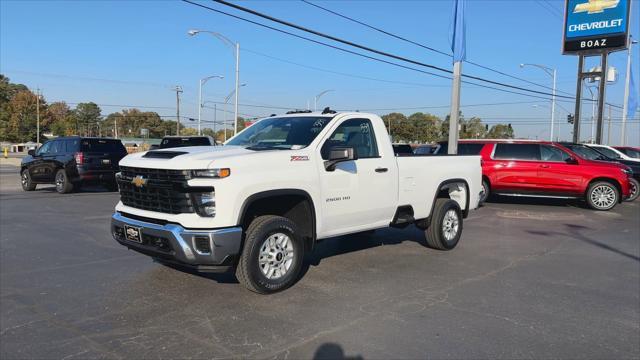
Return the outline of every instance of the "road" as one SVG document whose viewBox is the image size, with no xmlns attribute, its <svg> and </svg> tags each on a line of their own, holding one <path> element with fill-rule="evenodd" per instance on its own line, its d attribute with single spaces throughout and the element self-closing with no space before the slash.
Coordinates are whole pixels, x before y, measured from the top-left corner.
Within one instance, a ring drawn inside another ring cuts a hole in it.
<svg viewBox="0 0 640 360">
<path fill-rule="evenodd" d="M 564 201 L 490 202 L 466 219 L 463 238 L 455 251 L 441 252 L 425 248 L 422 234 L 413 227 L 402 230 L 381 230 L 373 234 L 323 240 L 309 259 L 304 277 L 292 289 L 270 296 L 256 295 L 242 288 L 231 274 L 195 275 L 165 267 L 118 245 L 109 235 L 109 219 L 118 195 L 94 187 L 80 193 L 57 195 L 50 186 L 28 193 L 19 190 L 17 173 L 5 165 L 0 171 L 0 359 L 25 358 L 345 358 L 349 359 L 437 358 L 640 358 L 640 201 L 622 204 L 609 212 L 595 212 Z"/>
</svg>

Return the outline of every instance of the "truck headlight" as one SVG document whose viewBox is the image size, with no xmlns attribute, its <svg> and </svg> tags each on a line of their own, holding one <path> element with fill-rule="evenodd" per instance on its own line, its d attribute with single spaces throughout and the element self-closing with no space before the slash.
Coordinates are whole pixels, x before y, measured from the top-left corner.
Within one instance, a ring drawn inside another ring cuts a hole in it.
<svg viewBox="0 0 640 360">
<path fill-rule="evenodd" d="M 216 211 L 215 192 L 204 192 L 202 193 L 196 193 L 192 194 L 195 205 L 195 209 L 198 215 L 205 217 L 215 217 Z"/>
<path fill-rule="evenodd" d="M 217 168 L 219 169 L 215 169 L 193 170 L 191 175 L 195 178 L 225 178 L 229 176 L 230 176 L 230 169 L 228 168 Z"/>
</svg>

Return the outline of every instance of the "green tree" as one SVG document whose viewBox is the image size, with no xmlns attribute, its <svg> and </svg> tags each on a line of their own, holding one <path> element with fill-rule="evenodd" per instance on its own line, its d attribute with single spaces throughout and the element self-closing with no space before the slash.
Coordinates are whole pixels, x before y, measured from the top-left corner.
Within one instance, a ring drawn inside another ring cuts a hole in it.
<svg viewBox="0 0 640 360">
<path fill-rule="evenodd" d="M 478 139 L 485 138 L 487 133 L 486 126 L 483 124 L 481 119 L 477 117 L 472 117 L 471 119 L 462 121 L 461 124 L 460 139 Z"/>
<path fill-rule="evenodd" d="M 493 126 L 492 126 L 487 135 L 487 138 L 498 139 L 510 139 L 514 138 L 514 133 L 513 128 L 509 125 L 501 124 L 497 124 Z"/>
<path fill-rule="evenodd" d="M 403 127 L 406 126 L 407 119 L 405 115 L 401 113 L 391 113 L 383 116 L 382 117 L 388 132 L 391 136 L 394 142 L 403 139 L 400 139 L 404 133 Z"/>
<path fill-rule="evenodd" d="M 78 132 L 81 132 L 88 136 L 97 135 L 98 131 L 98 126 L 101 116 L 101 111 L 100 107 L 96 104 L 92 102 L 86 103 L 79 103 L 76 107 L 74 111 Z"/>
<path fill-rule="evenodd" d="M 65 102 L 54 102 L 48 106 L 44 124 L 55 136 L 66 136 L 76 134 L 75 128 L 76 120 L 73 112 Z"/>
<path fill-rule="evenodd" d="M 0 74 L 0 140 L 7 141 L 26 141 L 31 140 L 31 134 L 27 133 L 28 125 L 34 125 L 32 134 L 35 141 L 35 124 L 36 112 L 35 95 L 24 85 L 11 83 L 9 78 Z M 26 120 L 26 123 L 21 122 Z"/>
</svg>

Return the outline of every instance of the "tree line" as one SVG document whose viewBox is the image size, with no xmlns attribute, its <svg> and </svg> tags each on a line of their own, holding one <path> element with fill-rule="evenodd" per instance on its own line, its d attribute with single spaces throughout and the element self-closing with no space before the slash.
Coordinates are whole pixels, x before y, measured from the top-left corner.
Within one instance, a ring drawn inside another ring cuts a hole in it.
<svg viewBox="0 0 640 360">
<path fill-rule="evenodd" d="M 177 121 L 164 119 L 157 112 L 134 109 L 126 109 L 103 116 L 101 108 L 93 102 L 79 103 L 73 108 L 63 101 L 48 103 L 41 95 L 38 103 L 38 95 L 24 85 L 11 83 L 9 79 L 0 73 L 0 141 L 19 142 L 36 141 L 36 123 L 39 111 L 41 141 L 46 139 L 43 134 L 51 134 L 55 136 L 81 135 L 86 136 L 105 136 L 112 137 L 116 135 L 116 123 L 118 137 L 141 137 L 141 129 L 147 129 L 149 138 L 158 138 L 168 135 L 175 135 L 178 127 Z M 395 142 L 409 142 L 429 143 L 448 138 L 449 120 L 448 116 L 443 120 L 434 115 L 417 112 L 409 116 L 399 113 L 392 113 L 382 116 L 388 131 Z M 460 138 L 514 138 L 514 133 L 510 125 L 498 124 L 490 128 L 477 117 L 473 117 L 467 120 L 460 115 Z M 225 138 L 224 129 L 215 132 L 209 128 L 203 128 L 202 133 L 222 142 Z M 197 130 L 184 126 L 184 120 L 180 125 L 180 135 L 197 135 Z M 244 118 L 238 117 L 239 131 L 245 127 Z M 226 129 L 226 138 L 230 137 L 234 132 L 230 129 Z"/>
</svg>

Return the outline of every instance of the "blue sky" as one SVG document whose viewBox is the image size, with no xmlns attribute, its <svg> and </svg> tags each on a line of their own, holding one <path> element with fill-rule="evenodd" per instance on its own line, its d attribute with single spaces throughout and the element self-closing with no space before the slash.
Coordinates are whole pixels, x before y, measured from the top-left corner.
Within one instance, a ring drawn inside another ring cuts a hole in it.
<svg viewBox="0 0 640 360">
<path fill-rule="evenodd" d="M 64 100 L 71 104 L 90 101 L 102 104 L 103 114 L 121 110 L 123 105 L 146 106 L 162 115 L 175 115 L 175 93 L 169 89 L 177 84 L 184 88 L 182 114 L 197 118 L 197 87 L 199 79 L 211 75 L 224 75 L 224 80 L 212 79 L 204 88 L 204 100 L 219 101 L 233 89 L 233 57 L 231 51 L 207 33 L 190 38 L 186 32 L 193 28 L 219 32 L 241 44 L 241 82 L 247 83 L 240 93 L 240 102 L 246 104 L 305 108 L 314 95 L 326 89 L 335 90 L 322 97 L 319 105 L 340 109 L 394 109 L 409 114 L 420 109 L 403 108 L 430 107 L 420 110 L 441 116 L 447 115 L 450 98 L 450 81 L 363 59 L 252 25 L 178 1 L 2 1 L 0 5 L 0 72 L 32 88 L 40 87 L 48 101 Z M 539 69 L 518 67 L 521 62 L 543 64 L 558 69 L 558 90 L 575 93 L 577 57 L 561 55 L 563 1 L 548 0 L 526 1 L 497 1 L 469 0 L 467 4 L 467 54 L 469 60 L 538 83 L 550 85 L 550 77 Z M 317 4 L 449 53 L 449 30 L 452 0 L 436 1 L 322 1 Z M 452 67 L 450 58 L 404 43 L 329 14 L 299 1 L 241 1 L 241 5 L 327 33 L 446 68 Z M 549 137 L 549 101 L 464 85 L 462 92 L 463 113 L 466 117 L 479 116 L 489 123 L 512 123 L 519 137 Z M 622 105 L 626 52 L 610 55 L 610 64 L 618 68 L 621 80 L 607 88 L 607 101 Z M 463 72 L 538 90 L 545 90 L 465 63 Z M 556 114 L 562 138 L 568 138 L 567 110 L 573 112 L 573 102 L 561 102 Z M 629 129 L 629 141 L 637 146 L 640 142 L 640 121 L 637 113 Z M 614 108 L 611 137 L 613 144 L 619 141 L 621 111 Z M 269 115 L 283 110 L 241 106 L 240 112 L 249 115 Z M 638 11 L 632 11 L 631 33 L 638 33 Z M 633 55 L 636 78 L 640 77 L 637 45 Z M 316 69 L 390 81 L 386 82 L 345 76 Z M 464 106 L 470 104 L 522 102 L 518 104 L 485 106 Z M 206 5 L 248 17 L 231 9 L 206 1 Z M 591 135 L 591 127 L 587 122 L 582 129 L 583 139 Z M 591 105 L 585 104 L 582 117 L 591 118 Z M 213 110 L 205 109 L 203 119 L 214 119 Z M 392 110 L 370 110 L 383 115 Z M 217 112 L 217 120 L 223 119 L 223 112 Z"/>
</svg>

